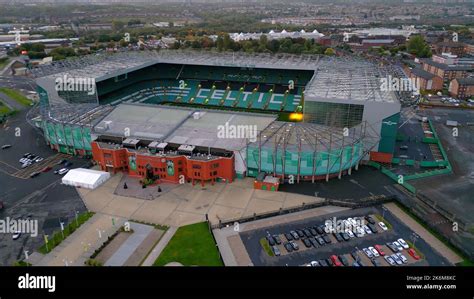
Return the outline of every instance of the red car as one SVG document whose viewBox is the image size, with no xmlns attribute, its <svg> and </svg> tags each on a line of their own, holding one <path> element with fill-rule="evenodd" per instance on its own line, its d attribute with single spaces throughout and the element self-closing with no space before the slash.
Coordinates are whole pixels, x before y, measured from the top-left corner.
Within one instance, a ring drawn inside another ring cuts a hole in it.
<svg viewBox="0 0 474 299">
<path fill-rule="evenodd" d="M 330 258 L 334 265 L 335 266 L 342 266 L 342 263 L 341 263 L 336 255 L 332 255 Z"/>
<path fill-rule="evenodd" d="M 374 245 L 374 247 L 378 252 L 381 256 L 385 256 L 385 252 L 383 251 L 381 246 L 379 245 Z"/>
<path fill-rule="evenodd" d="M 46 167 L 41 170 L 43 172 L 47 172 L 51 170 L 53 168 L 49 166 Z"/>
<path fill-rule="evenodd" d="M 421 258 L 416 252 L 413 248 L 412 248 L 408 249 L 408 251 L 409 255 L 413 257 L 415 260 L 419 260 Z"/>
</svg>

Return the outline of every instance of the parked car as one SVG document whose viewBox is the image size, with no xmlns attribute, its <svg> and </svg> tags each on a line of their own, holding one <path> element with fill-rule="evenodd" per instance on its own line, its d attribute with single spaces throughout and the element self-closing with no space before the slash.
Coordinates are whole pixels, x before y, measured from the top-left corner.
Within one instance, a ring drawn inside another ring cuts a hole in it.
<svg viewBox="0 0 474 299">
<path fill-rule="evenodd" d="M 378 259 L 372 258 L 374 259 L 371 259 L 372 264 L 376 267 L 382 266 L 381 265 L 381 264 Z"/>
<path fill-rule="evenodd" d="M 33 178 L 39 175 L 41 173 L 39 172 L 34 172 L 30 174 L 30 178 Z"/>
<path fill-rule="evenodd" d="M 294 241 L 290 241 L 291 246 L 292 246 L 295 251 L 299 250 L 299 248 L 298 244 Z"/>
<path fill-rule="evenodd" d="M 299 236 L 297 232 L 293 230 L 291 231 L 290 232 L 290 233 L 292 236 L 294 240 L 298 240 L 299 238 Z"/>
<path fill-rule="evenodd" d="M 405 241 L 405 240 L 401 238 L 397 240 L 400 245 L 405 249 L 408 249 L 409 247 L 409 246 Z"/>
<path fill-rule="evenodd" d="M 66 168 L 62 168 L 54 172 L 56 174 L 62 175 L 68 172 L 70 170 Z"/>
<path fill-rule="evenodd" d="M 403 247 L 396 241 L 392 243 L 397 249 L 397 251 L 402 251 L 403 249 Z"/>
<path fill-rule="evenodd" d="M 302 240 L 304 245 L 305 245 L 306 248 L 311 248 L 312 246 L 312 245 L 308 238 L 303 238 Z"/>
<path fill-rule="evenodd" d="M 385 254 L 381 245 L 374 245 L 374 247 L 380 255 L 380 256 L 384 256 Z"/>
<path fill-rule="evenodd" d="M 330 258 L 333 265 L 336 266 L 342 266 L 342 263 L 341 263 L 336 255 L 332 255 Z"/>
<path fill-rule="evenodd" d="M 316 230 L 318 234 L 324 234 L 325 233 L 323 228 L 321 226 L 318 226 L 314 227 Z"/>
<path fill-rule="evenodd" d="M 347 230 L 346 233 L 350 238 L 354 238 L 355 237 L 354 233 L 350 230 Z"/>
<path fill-rule="evenodd" d="M 315 238 L 319 244 L 320 245 L 322 246 L 325 245 L 325 242 L 323 238 L 321 237 L 315 237 Z"/>
<path fill-rule="evenodd" d="M 41 171 L 44 172 L 48 172 L 53 168 L 49 166 L 44 167 Z"/>
<path fill-rule="evenodd" d="M 386 223 L 380 222 L 378 224 L 382 229 L 383 230 L 385 231 L 389 229 L 388 228 L 385 224 Z"/>
<path fill-rule="evenodd" d="M 272 250 L 275 256 L 280 256 L 281 254 L 281 253 L 277 246 L 272 246 Z"/>
<path fill-rule="evenodd" d="M 266 237 L 267 240 L 270 246 L 274 246 L 276 243 L 274 239 L 271 235 L 268 234 Z"/>
<path fill-rule="evenodd" d="M 286 233 L 284 234 L 286 239 L 288 240 L 286 241 L 292 241 L 293 239 L 293 238 L 292 234 L 288 233 Z"/>
<path fill-rule="evenodd" d="M 309 229 L 304 229 L 303 231 L 304 235 L 308 238 L 313 236 L 312 235 Z"/>
<path fill-rule="evenodd" d="M 7 149 L 12 147 L 12 145 L 8 144 L 6 144 L 1 147 L 3 149 Z"/>
<path fill-rule="evenodd" d="M 30 163 L 26 163 L 22 164 L 21 168 L 23 169 L 31 165 Z"/>
<path fill-rule="evenodd" d="M 413 257 L 416 260 L 422 259 L 421 258 L 416 252 L 413 248 L 411 248 L 409 249 L 408 250 L 409 255 Z"/>
<path fill-rule="evenodd" d="M 342 242 L 343 240 L 342 236 L 338 233 L 333 233 L 334 236 L 338 242 Z"/>
<path fill-rule="evenodd" d="M 355 235 L 360 238 L 365 236 L 366 233 L 365 232 L 361 227 L 358 227 L 357 226 L 356 231 Z"/>
<path fill-rule="evenodd" d="M 320 261 L 319 259 L 319 264 L 324 267 L 328 267 L 329 266 L 326 260 L 325 259 L 321 259 Z"/>
<path fill-rule="evenodd" d="M 372 233 L 378 233 L 376 226 L 373 224 L 368 223 L 367 225 Z"/>
<path fill-rule="evenodd" d="M 343 255 L 339 255 L 338 258 L 342 263 L 345 266 L 350 266 L 350 264 L 347 258 Z"/>
<path fill-rule="evenodd" d="M 340 233 L 340 234 L 344 241 L 348 241 L 350 238 L 348 234 L 344 232 L 342 233 Z"/>
<path fill-rule="evenodd" d="M 332 243 L 332 242 L 328 235 L 324 234 L 320 237 L 322 237 L 326 244 L 328 244 Z"/>
<path fill-rule="evenodd" d="M 33 160 L 37 163 L 38 163 L 44 160 L 44 158 L 40 157 L 38 157 Z"/>
<path fill-rule="evenodd" d="M 390 248 L 392 252 L 397 253 L 398 251 L 397 247 L 392 243 L 391 242 L 387 242 L 386 244 L 388 248 L 389 247 Z"/>
<path fill-rule="evenodd" d="M 363 252 L 367 255 L 368 258 L 370 258 L 374 257 L 374 255 L 371 250 L 367 248 L 363 248 Z"/>
<path fill-rule="evenodd" d="M 309 228 L 309 230 L 312 236 L 317 236 L 318 235 L 317 231 L 313 228 Z"/>
<path fill-rule="evenodd" d="M 69 167 L 73 165 L 73 163 L 69 161 L 65 163 L 64 162 L 64 167 Z"/>
<path fill-rule="evenodd" d="M 362 227 L 364 230 L 366 234 L 372 234 L 372 232 L 368 226 L 367 225 L 363 225 Z"/>
<path fill-rule="evenodd" d="M 279 245 L 282 243 L 281 238 L 280 239 L 279 235 L 275 234 L 272 236 L 276 244 Z"/>
<path fill-rule="evenodd" d="M 284 246 L 288 253 L 292 252 L 293 250 L 293 249 L 292 245 L 288 242 L 284 244 Z"/>
<path fill-rule="evenodd" d="M 400 253 L 396 253 L 396 254 L 398 257 L 402 262 L 403 263 L 405 264 L 408 263 L 408 260 L 402 253 L 398 252 Z"/>
<path fill-rule="evenodd" d="M 303 238 L 305 235 L 303 231 L 298 229 L 296 231 L 297 235 L 298 233 L 299 238 Z"/>
<path fill-rule="evenodd" d="M 379 257 L 380 255 L 378 251 L 373 247 L 368 247 L 368 248 L 372 253 L 374 257 Z"/>
<path fill-rule="evenodd" d="M 387 255 L 387 256 L 384 257 L 384 258 L 387 262 L 388 263 L 393 266 L 394 265 L 396 265 L 396 263 L 393 259 L 392 257 Z"/>
<path fill-rule="evenodd" d="M 394 260 L 397 265 L 402 265 L 403 263 L 399 257 L 397 256 L 399 255 L 394 254 L 393 253 L 390 257 Z"/>
<path fill-rule="evenodd" d="M 368 215 L 369 216 L 365 216 L 366 221 L 371 224 L 375 224 L 376 223 L 374 219 L 370 216 Z"/>
<path fill-rule="evenodd" d="M 312 267 L 316 267 L 320 266 L 320 263 L 317 261 L 311 261 L 310 264 Z"/>
<path fill-rule="evenodd" d="M 313 247 L 317 248 L 319 247 L 318 240 L 317 242 L 316 237 L 311 237 L 313 238 L 308 238 L 311 243 Z"/>
</svg>

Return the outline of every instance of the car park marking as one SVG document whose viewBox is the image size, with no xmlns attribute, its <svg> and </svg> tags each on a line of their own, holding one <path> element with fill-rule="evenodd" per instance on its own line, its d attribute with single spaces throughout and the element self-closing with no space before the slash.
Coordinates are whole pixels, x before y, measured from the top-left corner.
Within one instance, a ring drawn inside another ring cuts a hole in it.
<svg viewBox="0 0 474 299">
<path fill-rule="evenodd" d="M 26 179 L 30 178 L 30 175 L 35 172 L 39 172 L 46 167 L 50 166 L 51 167 L 55 166 L 60 161 L 66 158 L 67 158 L 71 157 L 65 154 L 59 153 L 54 155 L 53 155 L 46 158 L 42 161 L 31 165 L 12 174 L 12 176 L 22 179 Z"/>
</svg>

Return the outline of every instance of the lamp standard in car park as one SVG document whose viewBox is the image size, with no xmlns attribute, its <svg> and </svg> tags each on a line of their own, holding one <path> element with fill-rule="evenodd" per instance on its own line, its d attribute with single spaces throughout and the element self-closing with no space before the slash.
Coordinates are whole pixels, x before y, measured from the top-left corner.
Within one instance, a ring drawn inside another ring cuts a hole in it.
<svg viewBox="0 0 474 299">
<path fill-rule="evenodd" d="M 415 243 L 418 238 L 419 238 L 421 237 L 414 232 L 412 234 L 413 247 L 414 246 L 415 248 Z"/>
<path fill-rule="evenodd" d="M 387 210 L 388 209 L 384 206 L 382 206 L 382 217 L 384 221 L 385 219 L 385 213 Z"/>
</svg>

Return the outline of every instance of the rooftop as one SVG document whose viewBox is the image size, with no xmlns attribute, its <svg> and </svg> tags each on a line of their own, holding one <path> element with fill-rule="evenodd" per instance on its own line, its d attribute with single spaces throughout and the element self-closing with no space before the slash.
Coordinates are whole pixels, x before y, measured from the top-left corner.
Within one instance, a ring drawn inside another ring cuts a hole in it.
<svg viewBox="0 0 474 299">
<path fill-rule="evenodd" d="M 280 69 L 311 70 L 316 73 L 305 89 L 305 97 L 346 99 L 361 101 L 391 102 L 397 99 L 393 91 L 381 92 L 379 78 L 388 76 L 393 69 L 389 67 L 383 67 L 359 57 L 351 56 L 338 57 L 321 55 L 309 55 L 279 54 L 259 53 L 249 54 L 238 52 L 226 52 L 222 53 L 205 51 L 173 50 L 162 50 L 158 52 L 154 51 L 124 52 L 114 54 L 92 55 L 55 62 L 33 69 L 33 73 L 38 77 L 37 84 L 50 91 L 50 97 L 54 97 L 54 80 L 58 77 L 87 77 L 94 78 L 96 82 L 104 80 L 158 63 L 168 63 L 198 65 Z"/>
<path fill-rule="evenodd" d="M 411 73 L 418 77 L 420 77 L 429 80 L 436 76 L 428 72 L 423 70 L 423 69 L 417 67 L 412 69 L 411 68 Z"/>
</svg>

